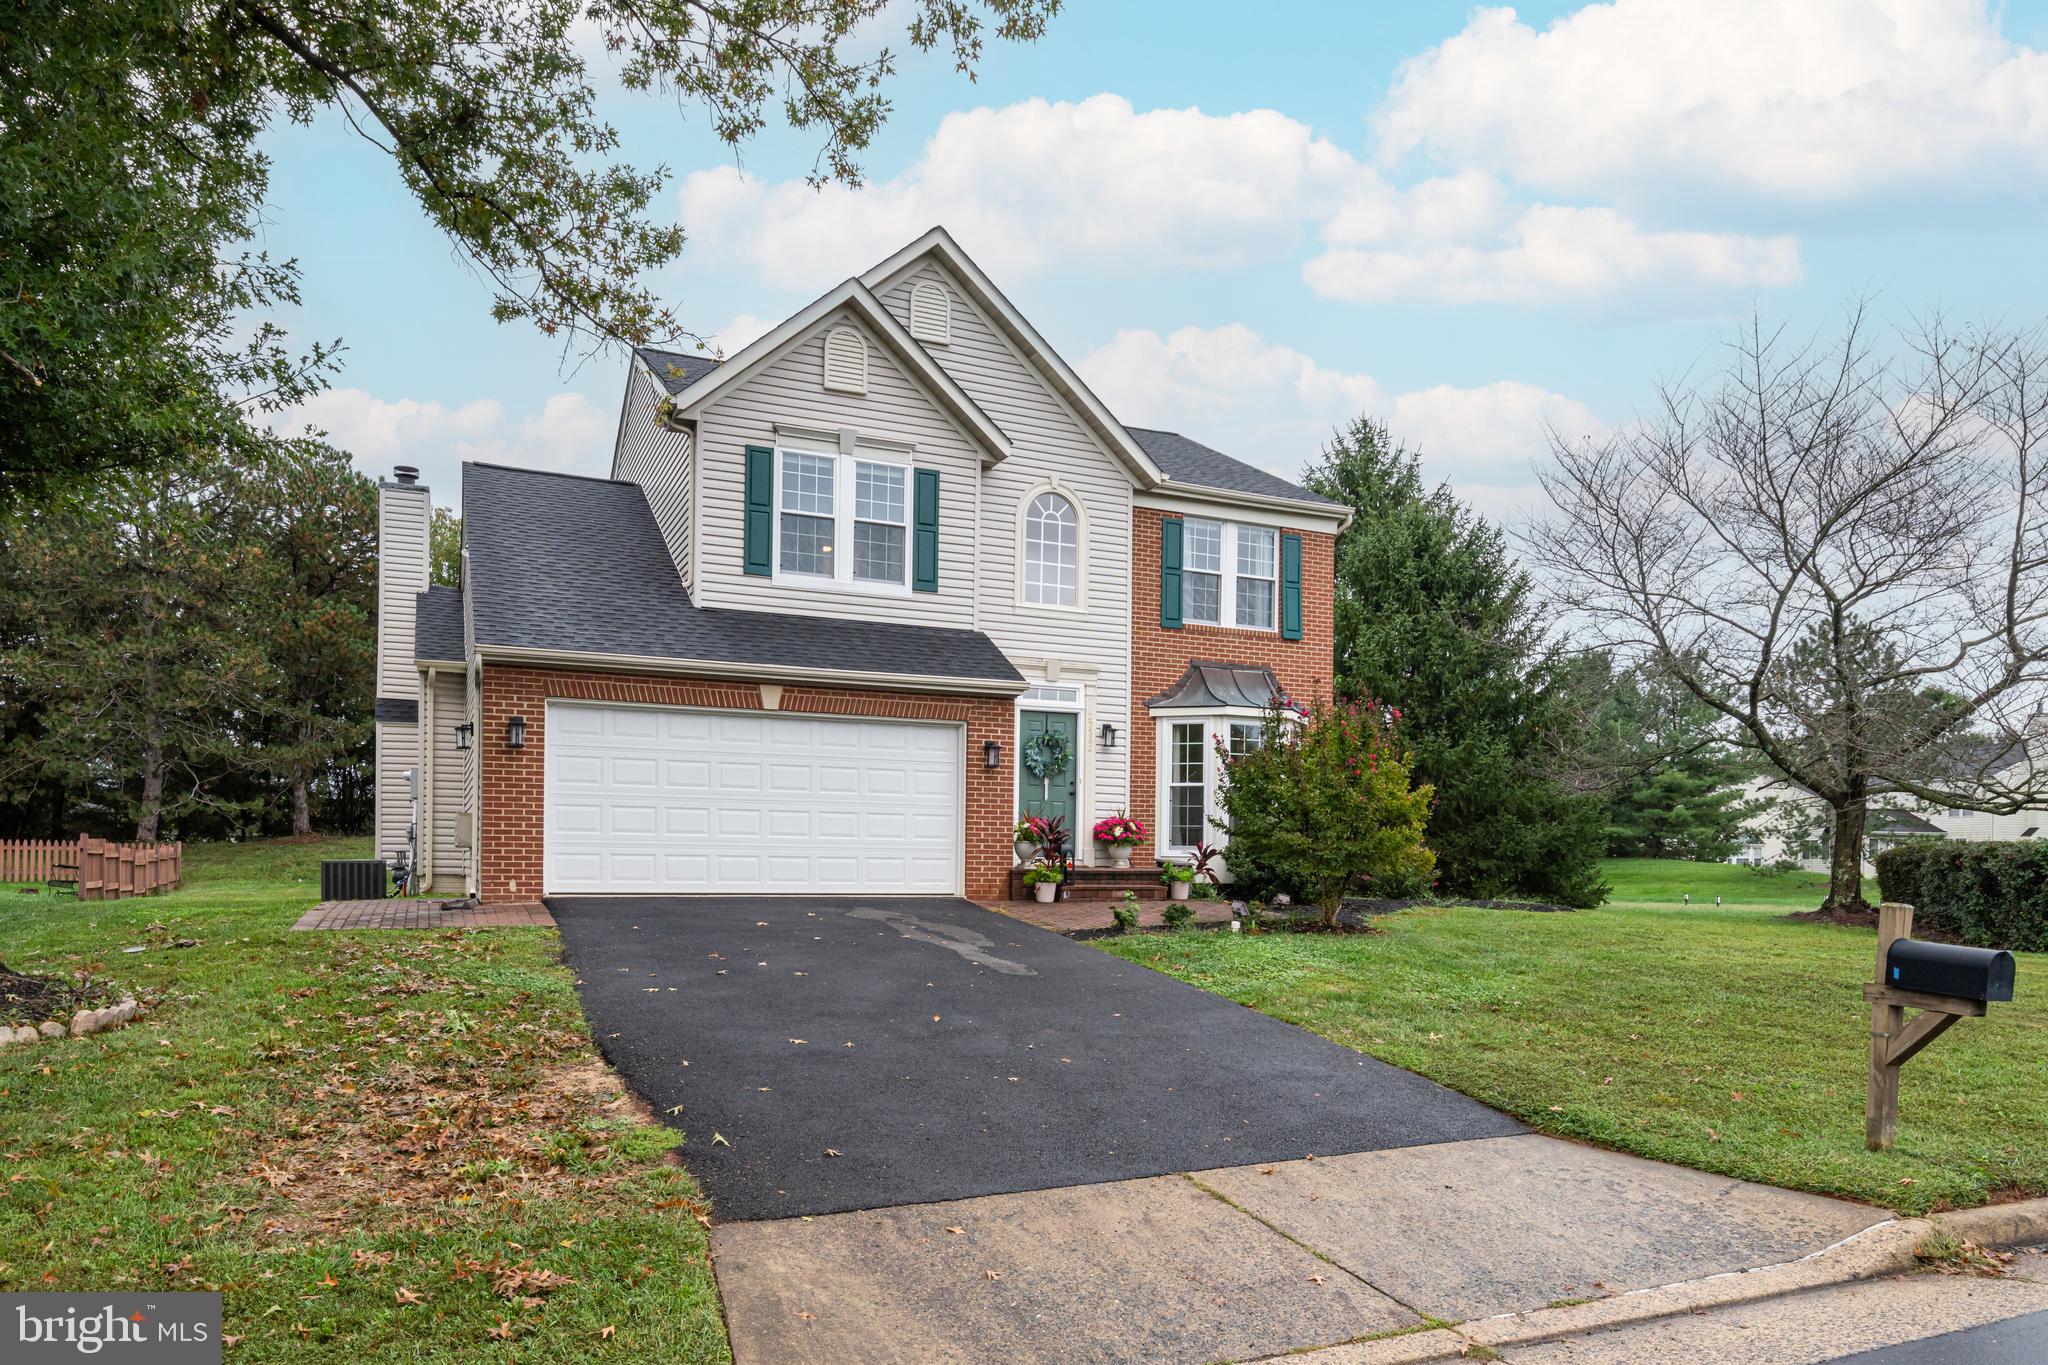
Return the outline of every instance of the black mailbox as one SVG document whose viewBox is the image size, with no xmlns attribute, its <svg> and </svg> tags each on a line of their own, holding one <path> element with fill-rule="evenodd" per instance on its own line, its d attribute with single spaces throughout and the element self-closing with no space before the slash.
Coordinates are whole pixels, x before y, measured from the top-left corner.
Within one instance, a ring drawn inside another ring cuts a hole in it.
<svg viewBox="0 0 2048 1365">
<path fill-rule="evenodd" d="M 2006 951 L 1903 939 L 1892 942 L 1887 957 L 1886 984 L 1897 989 L 1981 1001 L 2012 1001 L 2016 966 L 2012 954 Z"/>
</svg>

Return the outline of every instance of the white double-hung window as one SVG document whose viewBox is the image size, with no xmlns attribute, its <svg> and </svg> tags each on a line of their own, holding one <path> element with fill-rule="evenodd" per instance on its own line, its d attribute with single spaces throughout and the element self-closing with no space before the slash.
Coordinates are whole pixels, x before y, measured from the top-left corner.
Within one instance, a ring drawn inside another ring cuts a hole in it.
<svg viewBox="0 0 2048 1365">
<path fill-rule="evenodd" d="M 1276 626 L 1277 532 L 1272 529 L 1186 517 L 1183 523 L 1182 613 L 1184 622 L 1270 631 Z"/>
<path fill-rule="evenodd" d="M 902 464 L 831 453 L 782 448 L 777 457 L 777 577 L 870 587 L 908 589 L 908 467 Z"/>
</svg>

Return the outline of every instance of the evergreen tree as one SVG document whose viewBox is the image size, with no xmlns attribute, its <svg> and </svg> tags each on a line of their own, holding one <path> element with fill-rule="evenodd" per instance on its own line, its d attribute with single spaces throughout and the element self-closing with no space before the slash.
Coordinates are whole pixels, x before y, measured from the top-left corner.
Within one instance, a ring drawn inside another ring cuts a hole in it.
<svg viewBox="0 0 2048 1365">
<path fill-rule="evenodd" d="M 1475 896 L 1521 893 L 1574 905 L 1594 905 L 1606 894 L 1596 864 L 1604 849 L 1602 802 L 1567 785 L 1554 732 L 1571 719 L 1560 695 L 1562 661 L 1549 647 L 1528 577 L 1513 564 L 1502 536 L 1443 487 L 1426 488 L 1417 455 L 1394 442 L 1382 424 L 1362 417 L 1334 439 L 1308 477 L 1309 487 L 1352 508 L 1356 517 L 1337 545 L 1337 677 L 1343 692 L 1399 709 L 1417 780 L 1434 785 L 1437 800 L 1427 829 L 1442 893 Z"/>
<path fill-rule="evenodd" d="M 1579 656 L 1570 667 L 1571 688 L 1583 719 L 1574 761 L 1581 774 L 1580 787 L 1605 793 L 1607 852 L 1615 857 L 1660 857 L 1712 861 L 1728 858 L 1746 839 L 1744 823 L 1762 807 L 1742 799 L 1742 785 L 1752 771 L 1723 734 L 1721 717 L 1666 674 L 1644 664 L 1617 670 L 1610 655 L 1598 650 Z"/>
</svg>

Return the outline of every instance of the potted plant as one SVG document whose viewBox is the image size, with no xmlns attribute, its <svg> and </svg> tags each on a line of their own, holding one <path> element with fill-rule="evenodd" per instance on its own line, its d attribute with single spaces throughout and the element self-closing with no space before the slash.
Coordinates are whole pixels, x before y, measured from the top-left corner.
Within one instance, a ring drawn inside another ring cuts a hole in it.
<svg viewBox="0 0 2048 1365">
<path fill-rule="evenodd" d="M 1063 875 L 1058 867 L 1040 865 L 1029 868 L 1023 873 L 1023 880 L 1026 886 L 1030 887 L 1036 900 L 1042 903 L 1051 903 L 1055 898 Z"/>
<path fill-rule="evenodd" d="M 1013 831 L 1013 843 L 1015 855 L 1020 864 L 1029 864 L 1045 841 L 1045 821 L 1038 817 L 1026 815 L 1019 820 Z"/>
<path fill-rule="evenodd" d="M 1196 870 L 1188 864 L 1168 861 L 1161 865 L 1161 877 L 1167 888 L 1169 897 L 1172 901 L 1187 901 L 1190 896 Z"/>
<path fill-rule="evenodd" d="M 1147 827 L 1141 822 L 1121 812 L 1098 821 L 1093 830 L 1094 838 L 1109 849 L 1112 868 L 1130 867 L 1130 849 L 1144 839 Z"/>
</svg>

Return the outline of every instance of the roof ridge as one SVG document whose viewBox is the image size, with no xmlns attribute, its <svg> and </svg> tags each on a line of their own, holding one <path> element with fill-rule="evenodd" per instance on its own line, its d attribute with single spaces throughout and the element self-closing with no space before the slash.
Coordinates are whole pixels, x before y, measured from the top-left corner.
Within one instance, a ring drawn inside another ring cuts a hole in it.
<svg viewBox="0 0 2048 1365">
<path fill-rule="evenodd" d="M 573 479 L 635 487 L 640 486 L 630 480 L 615 479 L 608 476 L 601 476 L 523 466 L 496 461 L 468 460 L 462 462 L 464 468 L 474 467 L 496 469 L 545 477 Z"/>
</svg>

